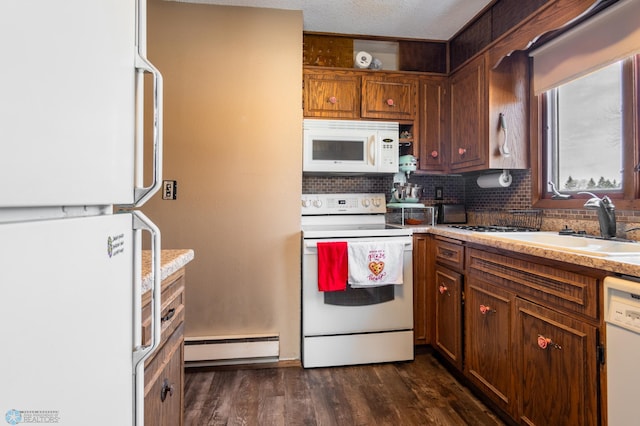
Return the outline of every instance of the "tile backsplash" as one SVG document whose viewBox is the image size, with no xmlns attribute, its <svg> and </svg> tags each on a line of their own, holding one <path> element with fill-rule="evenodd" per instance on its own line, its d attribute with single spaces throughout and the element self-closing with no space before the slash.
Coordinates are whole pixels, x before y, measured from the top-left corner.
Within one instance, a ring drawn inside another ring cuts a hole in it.
<svg viewBox="0 0 640 426">
<path fill-rule="evenodd" d="M 305 176 L 302 181 L 302 193 L 351 193 L 355 192 L 368 193 L 385 193 L 389 202 L 394 181 L 392 176 Z M 408 182 L 423 186 L 423 195 L 420 201 L 426 205 L 433 205 L 439 203 L 465 203 L 465 187 L 463 178 L 459 176 L 411 175 Z M 437 186 L 442 188 L 443 200 L 434 200 Z"/>
<path fill-rule="evenodd" d="M 409 182 L 423 186 L 423 195 L 419 201 L 428 206 L 444 203 L 460 203 L 465 204 L 469 213 L 469 220 L 472 224 L 475 219 L 474 211 L 483 210 L 518 210 L 531 208 L 531 170 L 511 170 L 512 182 L 508 188 L 480 188 L 476 182 L 478 174 L 458 175 L 410 175 Z M 385 193 L 389 201 L 394 176 L 305 176 L 302 181 L 302 193 Z M 599 228 L 596 211 L 583 209 L 544 209 L 541 230 L 556 231 L 567 226 L 575 230 L 584 230 L 590 234 L 599 235 Z M 640 240 L 640 231 L 626 236 L 626 230 L 640 226 L 640 211 L 616 211 L 619 237 Z M 442 200 L 435 200 L 436 188 L 442 188 Z"/>
</svg>

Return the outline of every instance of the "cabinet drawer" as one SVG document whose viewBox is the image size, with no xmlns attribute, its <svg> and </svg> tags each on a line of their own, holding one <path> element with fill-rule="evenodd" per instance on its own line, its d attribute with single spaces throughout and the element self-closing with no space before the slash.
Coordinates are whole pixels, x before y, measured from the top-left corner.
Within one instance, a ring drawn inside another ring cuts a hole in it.
<svg viewBox="0 0 640 426">
<path fill-rule="evenodd" d="M 446 240 L 436 237 L 434 249 L 435 258 L 436 262 L 447 265 L 455 269 L 460 270 L 464 270 L 464 258 L 465 248 L 460 241 L 452 240 Z"/>
<path fill-rule="evenodd" d="M 145 369 L 145 425 L 152 426 L 182 426 L 183 386 L 183 324 L 181 324 L 151 359 Z"/>
<path fill-rule="evenodd" d="M 559 309 L 580 314 L 597 320 L 599 318 L 598 303 L 599 288 L 601 284 L 601 277 L 592 276 L 587 274 L 564 269 L 559 266 L 553 266 L 536 262 L 471 248 L 467 252 L 467 272 L 479 279 L 483 279 L 503 287 L 511 289 L 519 296 Z"/>
<path fill-rule="evenodd" d="M 161 317 L 161 345 L 167 339 L 180 323 L 184 322 L 184 313 L 185 295 L 184 290 L 185 284 L 184 270 L 180 270 L 167 278 L 162 282 L 161 302 L 162 306 Z M 150 344 L 151 336 L 151 329 L 150 306 L 151 298 L 150 293 L 146 293 L 143 297 L 142 317 L 143 321 L 142 340 L 144 345 Z"/>
</svg>

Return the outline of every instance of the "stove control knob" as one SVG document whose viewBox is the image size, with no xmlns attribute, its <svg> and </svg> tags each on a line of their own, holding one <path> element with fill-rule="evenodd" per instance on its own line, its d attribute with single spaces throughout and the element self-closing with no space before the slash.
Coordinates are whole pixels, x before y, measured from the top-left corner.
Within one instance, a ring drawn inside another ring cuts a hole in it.
<svg viewBox="0 0 640 426">
<path fill-rule="evenodd" d="M 302 206 L 303 208 L 307 208 L 311 206 L 311 201 L 307 199 L 302 199 Z"/>
<path fill-rule="evenodd" d="M 378 198 L 374 198 L 373 201 L 373 205 L 376 207 L 380 207 L 381 203 L 381 200 Z"/>
<path fill-rule="evenodd" d="M 313 206 L 318 208 L 322 207 L 322 201 L 320 200 L 316 200 L 313 202 Z"/>
<path fill-rule="evenodd" d="M 363 198 L 362 203 L 364 207 L 369 207 L 370 205 L 370 200 L 368 199 L 364 199 Z"/>
</svg>

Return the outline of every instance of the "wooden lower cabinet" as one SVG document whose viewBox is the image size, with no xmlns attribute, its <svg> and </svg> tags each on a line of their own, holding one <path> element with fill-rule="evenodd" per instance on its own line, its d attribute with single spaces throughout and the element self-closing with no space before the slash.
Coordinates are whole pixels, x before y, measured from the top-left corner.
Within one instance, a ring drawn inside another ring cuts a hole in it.
<svg viewBox="0 0 640 426">
<path fill-rule="evenodd" d="M 181 324 L 172 335 L 145 369 L 145 399 L 144 406 L 146 426 L 182 426 L 183 414 L 183 324 Z"/>
<path fill-rule="evenodd" d="M 476 390 L 485 395 L 502 414 L 523 425 L 585 426 L 606 424 L 604 376 L 605 364 L 599 355 L 603 352 L 602 332 L 604 327 L 601 310 L 602 282 L 607 273 L 602 271 L 473 244 L 432 237 L 429 251 L 433 267 L 431 288 L 435 296 L 433 320 L 435 324 L 432 341 L 433 348 L 450 364 L 462 372 Z M 454 252 L 464 254 L 463 262 Z"/>
<path fill-rule="evenodd" d="M 463 361 L 462 350 L 462 279 L 462 275 L 441 265 L 435 265 L 435 326 L 434 345 L 437 350 L 454 365 L 461 370 Z"/>
<path fill-rule="evenodd" d="M 413 292 L 414 314 L 414 345 L 420 345 L 429 344 L 431 341 L 429 322 L 429 318 L 431 314 L 429 309 L 430 305 L 428 290 L 428 286 L 429 278 L 428 274 L 430 269 L 428 264 L 429 258 L 428 253 L 429 243 L 428 245 L 429 238 L 427 234 L 414 234 L 413 239 Z"/>
<path fill-rule="evenodd" d="M 516 302 L 517 315 L 516 328 L 517 365 L 519 381 L 518 385 L 520 394 L 518 411 L 520 420 L 523 424 L 534 425 L 598 425 L 598 419 L 598 369 L 596 353 L 597 337 L 597 328 L 582 321 L 518 298 Z"/>
<path fill-rule="evenodd" d="M 513 416 L 516 412 L 514 379 L 515 375 L 513 345 L 514 340 L 512 331 L 514 320 L 515 295 L 505 290 L 478 280 L 471 275 L 466 279 L 465 302 L 465 372 L 469 379 L 499 406 L 503 410 Z"/>
<path fill-rule="evenodd" d="M 162 281 L 161 340 L 157 349 L 145 362 L 144 415 L 144 422 L 146 426 L 182 426 L 184 409 L 184 339 L 185 269 L 182 268 Z M 143 340 L 146 345 L 150 344 L 151 335 L 150 324 L 150 294 L 146 292 L 143 296 L 142 306 L 143 322 Z"/>
</svg>

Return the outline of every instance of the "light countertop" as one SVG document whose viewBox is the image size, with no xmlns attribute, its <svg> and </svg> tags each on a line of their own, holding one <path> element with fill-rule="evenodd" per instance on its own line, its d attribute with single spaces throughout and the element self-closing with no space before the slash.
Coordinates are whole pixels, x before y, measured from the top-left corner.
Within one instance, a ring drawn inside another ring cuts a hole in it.
<svg viewBox="0 0 640 426">
<path fill-rule="evenodd" d="M 506 241 L 495 238 L 496 234 L 488 232 L 476 232 L 452 228 L 445 225 L 438 225 L 434 226 L 410 226 L 414 233 L 429 233 L 468 242 L 475 243 L 519 253 L 531 255 L 606 271 L 640 277 L 640 256 L 594 256 L 566 251 L 559 248 L 545 248 L 531 245 L 524 242 Z"/>
<path fill-rule="evenodd" d="M 190 249 L 168 249 L 166 250 L 161 250 L 161 279 L 164 280 L 172 274 L 180 269 L 194 259 L 194 251 Z M 151 256 L 151 250 L 142 250 L 142 292 L 148 291 L 152 285 Z"/>
</svg>

